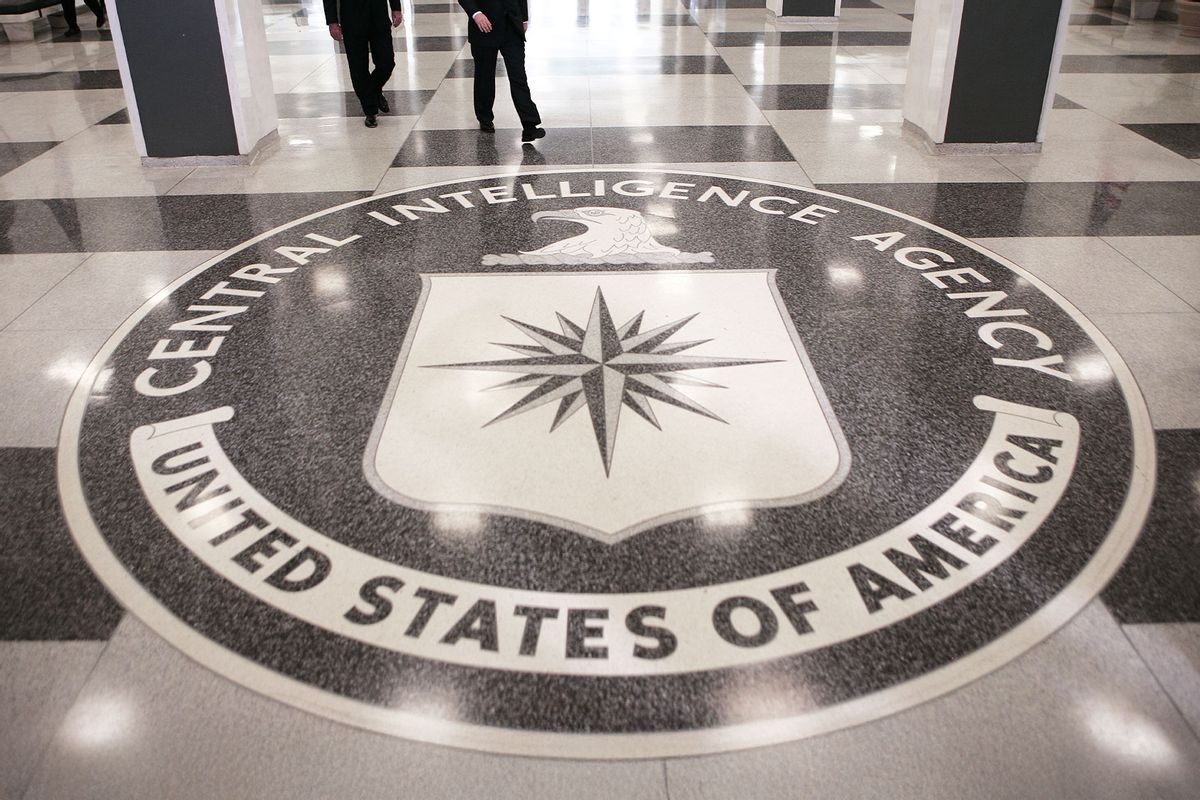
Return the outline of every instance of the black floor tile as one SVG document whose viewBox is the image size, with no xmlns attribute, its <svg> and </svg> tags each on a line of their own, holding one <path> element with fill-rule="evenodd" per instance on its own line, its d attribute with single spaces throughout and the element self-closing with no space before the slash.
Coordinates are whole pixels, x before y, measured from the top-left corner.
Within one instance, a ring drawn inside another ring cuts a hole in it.
<svg viewBox="0 0 1200 800">
<path fill-rule="evenodd" d="M 1077 236 L 1086 234 L 1086 219 L 1077 219 L 1026 183 L 967 183 L 827 184 L 817 188 L 866 200 L 913 215 L 969 237 L 1058 236 Z"/>
<path fill-rule="evenodd" d="M 547 137 L 536 142 L 536 146 L 523 146 L 519 140 L 519 132 L 514 129 L 502 129 L 493 134 L 486 134 L 474 129 L 466 130 L 438 130 L 412 131 L 392 163 L 394 167 L 475 165 L 481 166 L 563 164 L 592 164 L 592 134 L 589 128 L 561 128 L 550 130 Z"/>
<path fill-rule="evenodd" d="M 88 70 L 57 72 L 0 74 L 0 92 L 23 92 L 122 88 L 119 70 Z"/>
<path fill-rule="evenodd" d="M 73 252 L 198 249 L 225 249 L 265 231 L 319 210 L 366 196 L 368 192 L 330 192 L 322 193 L 91 198 L 0 201 L 0 253 Z"/>
<path fill-rule="evenodd" d="M 1068 212 L 1073 225 L 1083 225 L 1082 235 L 1096 236 L 1111 235 L 1135 236 L 1200 235 L 1200 182 L 1163 182 L 1036 183 L 1032 185 L 1037 192 Z"/>
<path fill-rule="evenodd" d="M 733 32 L 711 33 L 707 35 L 712 44 L 717 47 L 787 46 L 832 46 L 834 41 L 834 33 L 829 31 L 755 31 L 753 32 Z"/>
<path fill-rule="evenodd" d="M 635 17 L 637 24 L 650 25 L 656 27 L 667 27 L 696 26 L 696 21 L 687 13 L 640 13 Z M 590 27 L 592 17 L 588 14 L 579 14 L 576 19 L 576 27 Z"/>
<path fill-rule="evenodd" d="M 882 84 L 849 84 L 841 85 L 819 84 L 781 84 L 750 86 L 746 87 L 752 99 L 762 110 L 845 109 L 868 108 L 897 109 L 903 107 L 904 85 Z"/>
<path fill-rule="evenodd" d="M 1200 159 L 1200 124 L 1192 123 L 1168 123 L 1166 124 L 1126 124 L 1125 127 L 1189 159 Z"/>
<path fill-rule="evenodd" d="M 130 124 L 131 121 L 128 113 L 128 109 L 122 109 L 95 123 L 101 125 L 126 124 Z"/>
<path fill-rule="evenodd" d="M 112 32 L 107 29 L 96 29 L 89 27 L 93 22 L 81 20 L 81 34 L 73 37 L 67 37 L 64 29 L 54 29 L 50 42 L 59 43 L 102 42 L 112 41 Z"/>
<path fill-rule="evenodd" d="M 0 447 L 0 641 L 107 639 L 123 612 L 95 578 L 77 550 L 65 522 L 57 494 L 54 449 Z"/>
<path fill-rule="evenodd" d="M 1099 182 L 1026 183 L 858 184 L 823 185 L 819 188 L 864 199 L 926 219 L 962 235 L 973 237 L 1144 235 L 1200 235 L 1200 182 Z"/>
<path fill-rule="evenodd" d="M 717 47 L 785 46 L 907 46 L 911 40 L 911 34 L 903 31 L 773 31 L 769 32 L 733 32 L 709 34 L 710 41 Z"/>
<path fill-rule="evenodd" d="M 1200 430 L 1157 431 L 1157 485 L 1148 520 L 1130 556 L 1102 595 L 1104 601 L 1119 621 L 1125 624 L 1200 622 Z"/>
<path fill-rule="evenodd" d="M 28 641 L 107 640 L 123 615 L 122 609 L 97 580 L 80 556 L 76 554 L 69 562 L 41 559 L 15 560 L 0 556 L 0 641 Z"/>
<path fill-rule="evenodd" d="M 593 128 L 594 160 L 595 164 L 674 162 L 791 161 L 793 156 L 771 126 L 665 126 L 644 128 Z"/>
<path fill-rule="evenodd" d="M 361 105 L 353 92 L 277 93 L 276 98 L 279 118 L 364 117 Z M 386 92 L 389 99 L 393 115 L 420 115 L 436 90 L 390 90 Z"/>
<path fill-rule="evenodd" d="M 1075 26 L 1102 26 L 1119 25 L 1124 26 L 1130 23 L 1129 17 L 1116 17 L 1099 14 L 1071 14 L 1069 20 L 1069 24 Z"/>
<path fill-rule="evenodd" d="M 0 175 L 5 174 L 56 146 L 59 142 L 16 142 L 12 143 L 0 143 Z"/>
<path fill-rule="evenodd" d="M 873 9 L 883 8 L 878 3 L 872 2 L 872 0 L 841 0 L 841 8 L 856 8 L 860 9 L 867 8 L 875 8 Z"/>
<path fill-rule="evenodd" d="M 315 38 L 302 40 L 273 40 L 268 42 L 268 51 L 270 55 L 314 55 L 344 53 L 344 47 L 330 38 Z M 414 36 L 410 43 L 408 39 L 399 37 L 393 38 L 393 45 L 396 52 L 449 51 L 457 51 L 467 44 L 466 36 Z"/>
<path fill-rule="evenodd" d="M 721 56 L 683 56 L 639 57 L 615 59 L 587 58 L 558 58 L 531 60 L 527 61 L 527 70 L 531 75 L 549 77 L 560 76 L 614 75 L 728 74 L 732 72 Z M 475 77 L 475 61 L 469 57 L 455 60 L 447 77 L 462 78 Z M 497 62 L 497 75 L 507 75 L 506 70 L 502 60 Z"/>
<path fill-rule="evenodd" d="M 1054 109 L 1083 109 L 1085 107 L 1060 95 L 1055 95 L 1053 106 Z"/>
<path fill-rule="evenodd" d="M 1186 74 L 1200 72 L 1200 55 L 1063 55 L 1061 73 L 1114 73 Z"/>
</svg>

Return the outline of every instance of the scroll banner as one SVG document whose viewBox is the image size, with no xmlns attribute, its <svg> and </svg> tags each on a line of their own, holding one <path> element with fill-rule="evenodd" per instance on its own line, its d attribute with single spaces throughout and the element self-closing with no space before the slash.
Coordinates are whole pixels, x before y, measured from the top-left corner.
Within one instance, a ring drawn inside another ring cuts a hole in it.
<svg viewBox="0 0 1200 800">
<path fill-rule="evenodd" d="M 883 628 L 938 604 L 1002 563 L 1038 531 L 1068 487 L 1079 451 L 1079 425 L 1070 415 L 978 395 L 973 402 L 980 413 L 993 415 L 991 430 L 981 451 L 958 481 L 926 508 L 900 525 L 836 554 L 767 575 L 718 585 L 638 594 L 565 594 L 488 586 L 419 572 L 349 548 L 295 519 L 265 499 L 239 473 L 221 448 L 216 429 L 235 415 L 231 406 L 138 428 L 130 435 L 131 456 L 143 491 L 164 525 L 203 563 L 248 594 L 304 622 L 387 650 L 477 667 L 585 675 L 655 675 L 730 667 L 780 658 L 820 648 Z M 430 523 L 455 535 L 470 536 L 485 524 L 476 514 L 434 511 Z M 539 609 L 532 636 L 529 609 Z M 434 592 L 453 599 L 429 604 Z"/>
</svg>

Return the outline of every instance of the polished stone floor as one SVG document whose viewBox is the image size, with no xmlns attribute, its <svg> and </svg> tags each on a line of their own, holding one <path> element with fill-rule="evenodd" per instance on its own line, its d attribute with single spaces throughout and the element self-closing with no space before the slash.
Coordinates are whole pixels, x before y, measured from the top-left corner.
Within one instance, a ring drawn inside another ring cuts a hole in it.
<svg viewBox="0 0 1200 800">
<path fill-rule="evenodd" d="M 0 737 L 0 798 L 653 797 L 1193 798 L 1200 794 L 1200 210 L 1200 40 L 1181 38 L 1174 22 L 1136 20 L 1076 1 L 1043 151 L 1032 155 L 931 156 L 900 130 L 912 0 L 843 0 L 843 17 L 835 25 L 777 26 L 756 0 L 532 0 L 528 72 L 550 135 L 535 148 L 520 147 L 517 119 L 500 87 L 494 139 L 481 144 L 470 103 L 472 69 L 463 16 L 454 2 L 418 0 L 397 40 L 397 70 L 389 87 L 392 110 L 373 131 L 363 127 L 343 59 L 327 36 L 318 3 L 266 1 L 264 6 L 280 119 L 280 142 L 252 167 L 142 168 L 136 156 L 109 33 L 88 29 L 75 41 L 43 23 L 33 43 L 0 42 Z M 1157 490 L 1140 538 L 1115 580 L 1061 629 L 1011 662 L 960 689 L 868 723 L 799 741 L 713 755 L 604 761 L 516 757 L 415 742 L 345 726 L 265 697 L 198 665 L 113 601 L 75 550 L 59 500 L 55 453 L 71 390 L 106 340 L 142 303 L 194 267 L 252 237 L 311 213 L 383 192 L 498 173 L 658 166 L 814 187 L 900 211 L 966 237 L 1017 264 L 1066 297 L 1117 347 L 1146 399 L 1156 447 Z"/>
</svg>

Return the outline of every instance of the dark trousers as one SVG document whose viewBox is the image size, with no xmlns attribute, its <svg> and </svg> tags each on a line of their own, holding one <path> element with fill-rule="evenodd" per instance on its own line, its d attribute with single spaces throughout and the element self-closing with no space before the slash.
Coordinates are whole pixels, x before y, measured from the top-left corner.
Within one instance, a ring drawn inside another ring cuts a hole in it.
<svg viewBox="0 0 1200 800">
<path fill-rule="evenodd" d="M 63 16 L 69 27 L 77 27 L 77 17 L 76 0 L 62 0 Z M 84 0 L 85 4 L 96 16 L 98 20 L 105 17 L 104 5 L 102 0 Z"/>
<path fill-rule="evenodd" d="M 343 40 L 353 87 L 365 114 L 374 116 L 379 110 L 378 101 L 383 88 L 394 70 L 395 60 L 390 20 L 386 15 L 378 15 L 370 19 L 343 25 Z M 373 61 L 375 70 L 370 69 Z"/>
<path fill-rule="evenodd" d="M 472 44 L 471 50 L 475 65 L 474 90 L 474 102 L 476 117 L 482 122 L 493 122 L 493 108 L 495 97 L 495 79 L 497 55 L 502 54 L 506 68 L 513 102 L 524 129 L 539 126 L 541 119 L 537 106 L 532 100 L 525 67 L 525 41 L 515 34 L 505 43 L 499 46 Z"/>
</svg>

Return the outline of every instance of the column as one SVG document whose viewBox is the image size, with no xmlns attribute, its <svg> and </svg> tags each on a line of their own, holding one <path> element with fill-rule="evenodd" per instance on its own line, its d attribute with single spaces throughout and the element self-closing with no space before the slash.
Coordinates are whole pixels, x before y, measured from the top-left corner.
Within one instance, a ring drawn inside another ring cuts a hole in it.
<svg viewBox="0 0 1200 800">
<path fill-rule="evenodd" d="M 840 14 L 841 6 L 841 0 L 767 0 L 767 8 L 786 21 L 802 21 L 806 22 L 821 21 L 835 21 Z"/>
<path fill-rule="evenodd" d="M 249 164 L 265 144 L 277 135 L 278 120 L 260 0 L 107 0 L 113 37 L 136 143 L 145 165 Z"/>
<path fill-rule="evenodd" d="M 1070 0 L 1039 0 L 1035 2 L 998 2 L 994 0 L 917 0 L 910 49 L 904 107 L 905 128 L 915 131 L 936 152 L 1039 152 L 1046 112 L 1051 108 L 1071 6 Z"/>
</svg>

